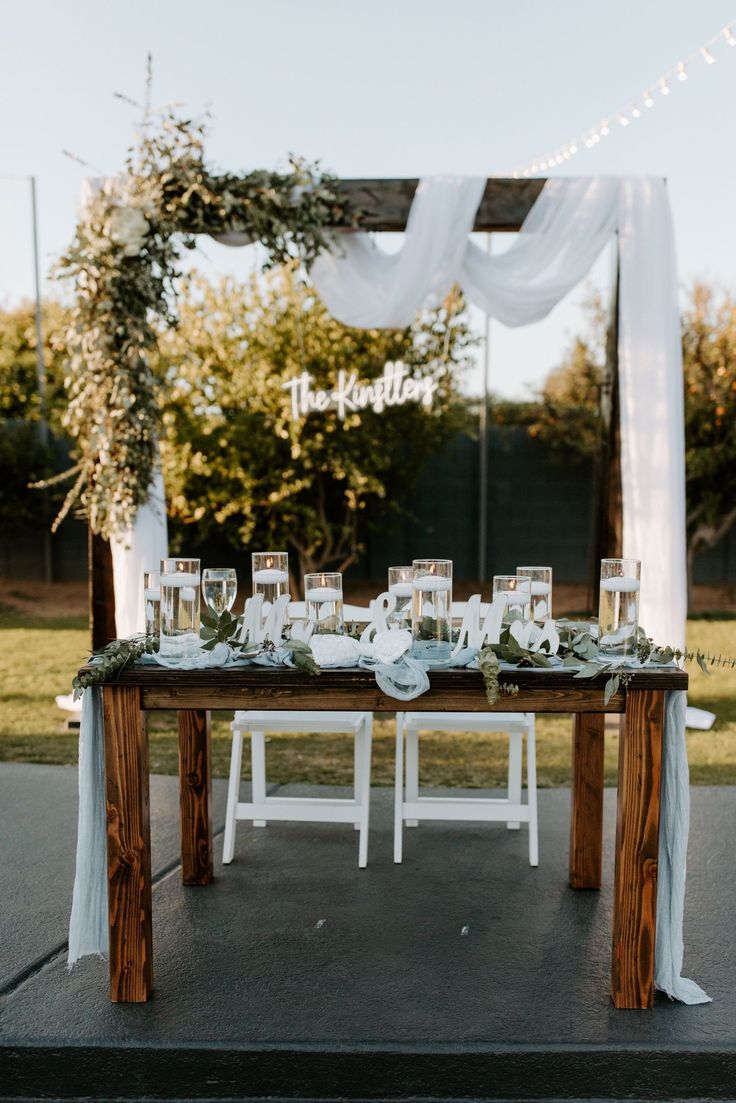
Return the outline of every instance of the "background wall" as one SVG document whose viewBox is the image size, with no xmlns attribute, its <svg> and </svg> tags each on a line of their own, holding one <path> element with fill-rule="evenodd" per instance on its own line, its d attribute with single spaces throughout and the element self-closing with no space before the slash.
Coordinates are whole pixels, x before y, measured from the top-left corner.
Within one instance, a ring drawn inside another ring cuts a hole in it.
<svg viewBox="0 0 736 1103">
<path fill-rule="evenodd" d="M 590 466 L 554 452 L 519 427 L 494 426 L 489 429 L 489 486 L 486 577 L 511 571 L 523 563 L 543 562 L 552 565 L 558 582 L 585 583 L 589 578 L 594 488 Z M 435 555 L 454 559 L 456 579 L 472 580 L 478 578 L 478 440 L 463 434 L 424 468 L 416 491 L 398 512 L 369 531 L 363 560 L 348 572 L 350 578 L 383 580 L 388 565 L 410 563 L 413 558 Z M 0 577 L 41 580 L 44 576 L 43 532 L 38 528 L 0 535 Z M 64 522 L 59 533 L 51 539 L 55 581 L 85 579 L 87 567 L 86 526 L 73 518 Z M 708 584 L 736 583 L 736 529 L 723 542 L 696 561 L 695 582 Z M 249 549 L 239 553 L 224 539 L 198 547 L 188 540 L 187 549 L 212 563 L 216 560 L 235 566 L 245 579 L 250 573 Z"/>
</svg>

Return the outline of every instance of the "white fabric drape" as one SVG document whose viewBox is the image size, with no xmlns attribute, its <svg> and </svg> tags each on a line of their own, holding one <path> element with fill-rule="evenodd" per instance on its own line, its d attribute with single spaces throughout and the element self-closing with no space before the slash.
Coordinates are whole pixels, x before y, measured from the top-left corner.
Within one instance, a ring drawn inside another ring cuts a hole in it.
<svg viewBox="0 0 736 1103">
<path fill-rule="evenodd" d="M 123 638 L 142 632 L 145 626 L 144 615 L 143 572 L 147 570 L 158 570 L 161 559 L 167 556 L 167 528 L 164 485 L 161 470 L 156 470 L 147 501 L 138 509 L 133 526 L 116 534 L 110 541 L 112 555 L 115 602 L 116 634 L 118 638 Z"/>
<path fill-rule="evenodd" d="M 500 256 L 489 256 L 468 240 L 467 234 L 485 182 L 442 177 L 422 180 L 411 208 L 404 244 L 398 254 L 385 254 L 364 234 L 348 235 L 341 243 L 344 253 L 322 254 L 312 269 L 313 282 L 332 314 L 345 324 L 368 327 L 409 325 L 417 310 L 438 304 L 457 279 L 470 301 L 510 327 L 541 320 L 580 281 L 617 229 L 620 237 L 620 299 L 619 340 L 624 554 L 642 560 L 641 622 L 658 643 L 683 647 L 686 611 L 684 445 L 682 374 L 673 233 L 664 181 L 644 178 L 564 178 L 548 180 L 511 248 Z"/>
</svg>

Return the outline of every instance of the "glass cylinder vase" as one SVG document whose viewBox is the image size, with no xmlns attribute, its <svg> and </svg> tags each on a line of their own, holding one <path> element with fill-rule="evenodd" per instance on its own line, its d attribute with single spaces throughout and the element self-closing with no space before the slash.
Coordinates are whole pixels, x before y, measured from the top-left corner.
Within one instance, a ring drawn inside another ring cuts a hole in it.
<svg viewBox="0 0 736 1103">
<path fill-rule="evenodd" d="M 388 568 L 388 590 L 395 598 L 395 608 L 388 618 L 389 625 L 401 628 L 408 628 L 411 618 L 413 588 L 412 584 L 413 576 L 413 566 L 399 566 Z"/>
<path fill-rule="evenodd" d="M 151 636 L 160 636 L 161 571 L 144 571 L 144 600 L 145 634 Z"/>
<path fill-rule="evenodd" d="M 537 622 L 543 622 L 552 617 L 552 567 L 535 567 L 525 566 L 516 568 L 517 577 L 530 578 L 531 604 L 531 619 Z"/>
<path fill-rule="evenodd" d="M 179 661 L 183 664 L 199 652 L 200 615 L 200 559 L 168 558 L 161 560 L 160 656 L 174 662 Z"/>
<path fill-rule="evenodd" d="M 598 646 L 600 654 L 613 657 L 634 657 L 637 652 L 641 564 L 639 560 L 613 558 L 601 560 L 599 607 L 599 635 Z"/>
<path fill-rule="evenodd" d="M 500 598 L 504 603 L 504 609 L 502 617 L 502 626 L 508 626 L 513 620 L 527 622 L 530 616 L 531 596 L 531 580 L 527 577 L 523 577 L 516 575 L 495 575 L 493 579 L 493 586 L 492 593 L 493 599 Z"/>
<path fill-rule="evenodd" d="M 452 575 L 453 565 L 451 560 L 432 559 L 428 560 L 414 560 L 412 566 L 412 656 L 433 666 L 449 664 L 452 647 L 451 633 L 452 623 Z"/>
<path fill-rule="evenodd" d="M 273 605 L 279 597 L 289 593 L 289 565 L 287 552 L 261 552 L 252 554 L 252 588 L 253 596 L 262 595 L 264 608 Z"/>
<path fill-rule="evenodd" d="M 320 572 L 304 574 L 304 583 L 307 620 L 314 622 L 314 633 L 343 633 L 343 601 L 342 574 L 338 572 L 328 573 Z"/>
</svg>

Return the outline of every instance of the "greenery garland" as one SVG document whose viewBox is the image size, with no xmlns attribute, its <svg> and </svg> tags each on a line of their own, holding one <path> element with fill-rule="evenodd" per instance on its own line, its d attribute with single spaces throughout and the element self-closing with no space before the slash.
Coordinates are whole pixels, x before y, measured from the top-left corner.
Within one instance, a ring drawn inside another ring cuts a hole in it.
<svg viewBox="0 0 736 1103">
<path fill-rule="evenodd" d="M 292 156 L 288 174 L 257 170 L 243 176 L 213 173 L 204 160 L 204 124 L 165 111 L 154 120 L 146 108 L 139 143 L 129 151 L 124 174 L 90 189 L 72 243 L 59 261 L 59 276 L 74 283 L 74 305 L 67 337 L 69 360 L 65 384 L 70 401 L 63 423 L 76 443 L 77 463 L 65 476 L 77 475 L 53 528 L 79 502 L 94 532 L 106 537 L 131 525 L 138 507 L 147 499 L 158 456 L 159 414 L 156 380 L 149 365 L 149 353 L 157 341 L 157 323 L 175 325 L 175 287 L 183 250 L 194 248 L 196 235 L 238 231 L 261 243 L 265 252 L 264 268 L 299 258 L 308 268 L 320 252 L 333 246 L 333 227 L 357 225 L 358 214 L 337 191 L 337 178 L 321 172 L 319 166 Z"/>
</svg>

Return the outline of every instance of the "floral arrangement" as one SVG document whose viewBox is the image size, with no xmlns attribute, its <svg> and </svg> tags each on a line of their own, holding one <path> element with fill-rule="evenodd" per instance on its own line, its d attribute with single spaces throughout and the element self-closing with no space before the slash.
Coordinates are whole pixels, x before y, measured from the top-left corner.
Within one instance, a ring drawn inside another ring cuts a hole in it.
<svg viewBox="0 0 736 1103">
<path fill-rule="evenodd" d="M 258 170 L 245 175 L 217 174 L 204 161 L 204 124 L 167 111 L 154 119 L 146 106 L 140 140 L 129 152 L 125 174 L 90 188 L 71 244 L 59 262 L 59 277 L 73 281 L 75 299 L 67 341 L 69 357 L 66 385 L 70 400 L 64 424 L 76 443 L 77 464 L 54 481 L 77 476 L 55 523 L 55 528 L 74 504 L 80 503 L 94 532 L 107 536 L 130 525 L 140 504 L 147 499 L 156 464 L 159 418 L 156 381 L 147 356 L 157 340 L 157 324 L 176 325 L 174 289 L 183 250 L 194 248 L 196 234 L 238 231 L 263 244 L 266 268 L 298 257 L 308 268 L 320 251 L 333 247 L 333 227 L 354 225 L 359 215 L 338 192 L 336 178 L 293 156 L 287 174 Z"/>
</svg>

